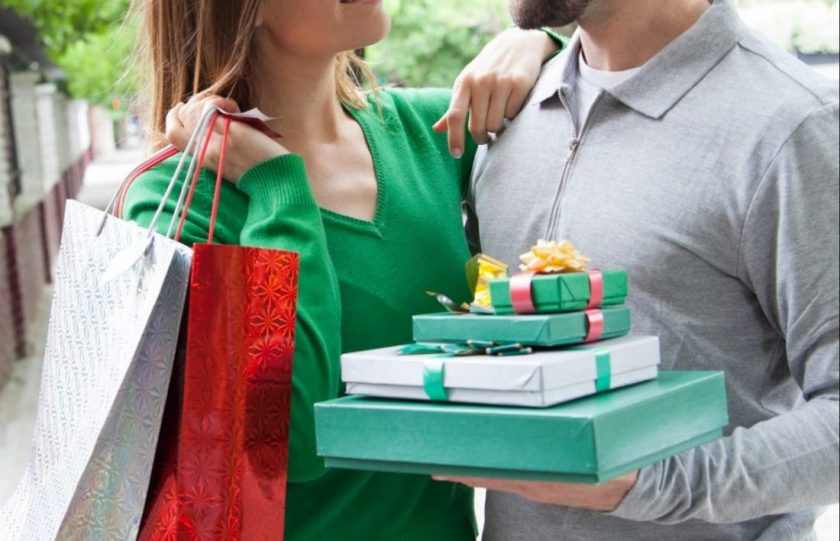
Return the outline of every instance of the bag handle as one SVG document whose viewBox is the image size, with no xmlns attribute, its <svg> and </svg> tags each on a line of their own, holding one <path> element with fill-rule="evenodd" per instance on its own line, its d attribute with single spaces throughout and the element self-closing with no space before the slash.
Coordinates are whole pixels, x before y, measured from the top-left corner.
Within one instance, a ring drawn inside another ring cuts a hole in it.
<svg viewBox="0 0 840 541">
<path fill-rule="evenodd" d="M 198 182 L 198 178 L 206 157 L 206 153 L 212 138 L 214 129 L 219 116 L 223 117 L 224 125 L 213 199 L 210 220 L 207 244 L 213 243 L 223 180 L 223 174 L 226 157 L 226 152 L 232 118 L 223 112 L 215 111 L 210 121 L 198 159 L 198 164 L 191 182 L 188 195 L 180 219 L 178 229 L 173 240 L 180 241 L 188 212 L 191 205 Z"/>
<path fill-rule="evenodd" d="M 202 114 L 198 125 L 191 135 L 175 171 L 170 180 L 154 216 L 147 230 L 150 239 L 154 232 L 169 198 L 180 176 L 187 159 L 190 160 L 187 177 L 191 175 L 196 162 L 192 155 L 194 152 L 193 148 L 201 138 L 211 118 L 216 111 L 214 107 L 208 107 Z M 101 235 L 118 199 L 120 199 L 123 191 L 121 186 L 112 197 L 107 205 L 102 219 L 96 231 L 96 237 Z M 173 218 L 177 215 L 178 209 L 183 201 L 184 191 L 183 188 Z M 171 238 L 172 228 L 171 223 L 166 236 Z"/>
</svg>

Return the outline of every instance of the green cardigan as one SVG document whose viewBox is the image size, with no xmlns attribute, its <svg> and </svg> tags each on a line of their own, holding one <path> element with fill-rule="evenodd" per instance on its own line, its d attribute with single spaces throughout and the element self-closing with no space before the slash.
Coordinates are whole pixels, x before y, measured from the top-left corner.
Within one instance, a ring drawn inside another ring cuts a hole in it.
<svg viewBox="0 0 840 541">
<path fill-rule="evenodd" d="M 319 208 L 309 187 L 303 159 L 297 155 L 287 155 L 264 162 L 245 173 L 238 184 L 224 183 L 216 229 L 216 242 L 297 251 L 301 261 L 291 415 L 289 479 L 285 531 L 287 541 L 320 541 L 339 538 L 349 541 L 460 541 L 476 539 L 471 491 L 461 486 L 431 481 L 429 477 L 326 469 L 316 453 L 312 404 L 341 396 L 340 353 L 412 342 L 411 315 L 441 309 L 424 292 L 433 290 L 463 301 L 469 297 L 463 268 L 469 254 L 463 232 L 461 204 L 476 148 L 471 145 L 460 162 L 449 156 L 445 136 L 432 133 L 431 126 L 447 109 L 450 92 L 434 90 L 385 90 L 380 94 L 381 109 L 374 104 L 363 110 L 350 112 L 362 127 L 372 155 L 378 181 L 378 201 L 374 219 L 370 223 Z M 129 188 L 123 210 L 126 219 L 149 224 L 179 157 L 174 156 L 140 176 Z M 188 245 L 206 241 L 215 174 L 203 170 L 182 239 Z M 170 216 L 179 190 L 175 190 L 166 208 Z"/>
</svg>

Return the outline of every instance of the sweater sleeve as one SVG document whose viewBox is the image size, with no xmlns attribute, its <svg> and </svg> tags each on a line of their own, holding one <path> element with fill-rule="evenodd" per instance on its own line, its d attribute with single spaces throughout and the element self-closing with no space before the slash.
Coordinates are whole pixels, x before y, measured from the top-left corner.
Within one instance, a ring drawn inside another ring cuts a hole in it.
<svg viewBox="0 0 840 541">
<path fill-rule="evenodd" d="M 313 403 L 338 397 L 341 314 L 337 279 L 328 251 L 319 209 L 310 190 L 302 157 L 286 155 L 261 163 L 244 174 L 237 185 L 225 182 L 216 227 L 215 242 L 299 252 L 300 260 L 290 430 L 289 482 L 304 482 L 318 477 L 326 471 L 316 452 Z M 174 162 L 168 162 L 141 176 L 130 189 L 124 211 L 126 218 L 144 225 L 150 223 L 174 168 Z M 196 242 L 206 242 L 216 174 L 202 172 L 202 178 L 197 188 L 185 226 L 182 241 L 190 246 Z M 167 204 L 158 227 L 164 233 L 178 196 L 179 183 Z"/>
<path fill-rule="evenodd" d="M 793 409 L 754 426 L 736 429 L 730 436 L 641 470 L 637 484 L 614 514 L 628 520 L 678 523 L 692 518 L 717 523 L 739 522 L 762 516 L 784 514 L 838 502 L 838 434 L 840 385 L 838 375 L 838 190 L 838 107 L 835 103 L 814 111 L 794 132 L 773 160 L 751 203 L 743 228 L 739 276 L 755 293 L 769 321 L 783 337 L 788 370 L 802 392 L 803 402 Z"/>
<path fill-rule="evenodd" d="M 150 225 L 177 166 L 181 153 L 142 173 L 132 184 L 128 190 L 122 212 L 126 220 L 135 222 L 144 227 Z M 187 246 L 208 241 L 210 219 L 215 186 L 215 173 L 203 169 L 200 174 L 184 226 L 181 241 Z M 237 244 L 243 221 L 241 214 L 236 210 L 246 205 L 246 198 L 231 183 L 224 183 L 220 197 L 220 204 L 213 241 L 224 244 Z M 162 213 L 156 228 L 159 233 L 165 235 L 169 227 L 184 181 L 179 179 L 163 207 Z"/>
<path fill-rule="evenodd" d="M 326 471 L 316 451 L 314 403 L 338 397 L 339 390 L 339 361 L 341 349 L 341 305 L 337 276 L 329 254 L 320 210 L 310 189 L 303 159 L 297 155 L 285 155 L 262 163 L 250 170 L 239 180 L 238 187 L 251 199 L 239 240 L 242 245 L 296 251 L 300 256 L 300 275 L 298 295 L 291 414 L 289 472 L 289 482 L 304 482 L 317 478 Z"/>
</svg>

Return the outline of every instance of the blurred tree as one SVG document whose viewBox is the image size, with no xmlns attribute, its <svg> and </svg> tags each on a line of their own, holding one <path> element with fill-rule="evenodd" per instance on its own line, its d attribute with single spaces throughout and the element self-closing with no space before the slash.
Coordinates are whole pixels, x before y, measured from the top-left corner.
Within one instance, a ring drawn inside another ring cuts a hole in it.
<svg viewBox="0 0 840 541">
<path fill-rule="evenodd" d="M 124 100 L 134 94 L 135 80 L 130 61 L 134 40 L 134 27 L 123 23 L 128 8 L 129 0 L 0 0 L 5 7 L 9 7 L 33 21 L 45 43 L 49 55 L 65 73 L 69 90 L 72 95 L 108 107 L 116 100 Z"/>
<path fill-rule="evenodd" d="M 51 54 L 59 57 L 72 45 L 92 34 L 102 34 L 119 25 L 124 17 L 128 7 L 128 0 L 2 0 L 3 5 L 32 20 L 38 28 Z"/>
<path fill-rule="evenodd" d="M 367 56 L 375 71 L 386 80 L 413 86 L 450 86 L 459 72 L 495 34 L 512 25 L 508 12 L 508 0 L 446 0 L 385 0 L 385 5 L 392 17 L 392 31 L 385 41 L 368 49 Z"/>
<path fill-rule="evenodd" d="M 87 34 L 85 37 L 70 44 L 58 58 L 58 62 L 67 75 L 69 92 L 74 96 L 83 98 L 100 105 L 110 106 L 116 99 L 128 104 L 137 91 L 137 73 L 132 62 L 134 46 L 134 26 L 118 25 L 101 32 Z M 118 116 L 126 112 L 125 110 L 116 110 Z"/>
</svg>

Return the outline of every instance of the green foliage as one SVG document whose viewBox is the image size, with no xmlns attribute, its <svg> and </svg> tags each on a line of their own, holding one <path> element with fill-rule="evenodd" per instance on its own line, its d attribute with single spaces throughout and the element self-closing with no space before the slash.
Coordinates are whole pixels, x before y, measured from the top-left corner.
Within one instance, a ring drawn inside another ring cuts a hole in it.
<svg viewBox="0 0 840 541">
<path fill-rule="evenodd" d="M 82 97 L 97 104 L 109 106 L 115 98 L 125 102 L 136 93 L 137 83 L 136 72 L 131 64 L 134 42 L 134 35 L 132 27 L 118 26 L 101 33 L 93 33 L 70 45 L 60 57 L 59 61 L 68 78 L 68 89 L 73 96 Z"/>
<path fill-rule="evenodd" d="M 385 5 L 392 17 L 392 32 L 385 41 L 368 49 L 368 57 L 377 73 L 385 79 L 412 86 L 450 86 L 459 72 L 496 33 L 512 25 L 508 13 L 508 0 L 385 0 Z"/>
<path fill-rule="evenodd" d="M 13 9 L 34 22 L 40 33 L 51 55 L 55 57 L 59 56 L 78 40 L 86 38 L 89 34 L 101 34 L 120 24 L 128 8 L 128 0 L 3 0 L 3 5 Z"/>
<path fill-rule="evenodd" d="M 95 103 L 108 106 L 116 99 L 124 100 L 135 93 L 136 77 L 129 63 L 134 41 L 133 28 L 122 23 L 128 9 L 129 0 L 2 0 L 4 6 L 12 8 L 34 22 L 47 48 L 48 54 L 66 74 L 69 91 L 75 97 L 87 99 Z"/>
</svg>

